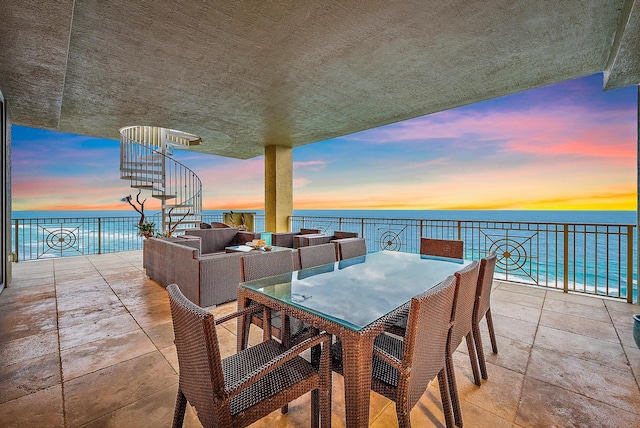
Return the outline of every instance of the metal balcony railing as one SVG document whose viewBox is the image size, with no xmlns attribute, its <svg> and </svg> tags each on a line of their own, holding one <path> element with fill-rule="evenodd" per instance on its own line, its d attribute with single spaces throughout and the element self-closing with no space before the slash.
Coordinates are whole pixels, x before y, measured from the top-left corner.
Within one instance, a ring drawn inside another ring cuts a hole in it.
<svg viewBox="0 0 640 428">
<path fill-rule="evenodd" d="M 366 239 L 368 251 L 390 250 L 419 253 L 421 237 L 463 240 L 465 245 L 465 258 L 479 259 L 493 251 L 497 252 L 496 278 L 518 283 L 548 287 L 573 292 L 637 301 L 638 291 L 634 262 L 637 258 L 634 236 L 635 225 L 621 224 L 590 224 L 439 220 L 331 217 L 295 216 L 291 220 L 291 230 L 298 230 L 302 227 L 320 229 L 328 235 L 337 230 L 355 232 Z"/>
<path fill-rule="evenodd" d="M 137 226 L 140 217 L 128 216 L 119 217 L 80 217 L 17 218 L 12 220 L 12 242 L 13 262 L 71 256 L 98 254 L 114 252 L 138 250 L 142 249 L 143 238 L 139 236 Z M 202 221 L 210 223 L 223 221 L 223 214 L 203 214 Z M 256 215 L 255 220 L 256 230 L 264 230 L 264 215 Z M 161 213 L 148 216 L 150 221 L 155 221 Z"/>
<path fill-rule="evenodd" d="M 638 301 L 637 270 L 637 246 L 634 238 L 635 224 L 589 224 L 477 221 L 301 216 L 294 216 L 290 219 L 292 231 L 303 227 L 317 228 L 330 235 L 337 230 L 355 232 L 366 239 L 368 251 L 390 250 L 418 253 L 421 237 L 464 240 L 466 258 L 478 259 L 493 251 L 497 252 L 496 278 L 518 283 L 548 287 L 564 291 L 603 296 L 634 302 Z M 138 217 L 121 217 L 48 218 L 14 219 L 12 223 L 12 245 L 14 261 L 136 250 L 142 249 L 142 238 L 137 233 Z M 223 222 L 221 214 L 203 214 L 202 222 Z M 265 223 L 264 215 L 258 214 L 255 218 L 255 231 L 263 231 Z"/>
</svg>

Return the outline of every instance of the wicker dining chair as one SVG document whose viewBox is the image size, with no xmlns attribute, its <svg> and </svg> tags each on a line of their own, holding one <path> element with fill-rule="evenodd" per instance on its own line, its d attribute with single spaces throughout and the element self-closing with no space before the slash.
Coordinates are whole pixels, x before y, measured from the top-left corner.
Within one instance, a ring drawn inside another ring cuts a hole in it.
<svg viewBox="0 0 640 428">
<path fill-rule="evenodd" d="M 343 260 L 357 257 L 361 256 L 365 256 L 367 253 L 366 242 L 364 238 L 347 238 L 338 240 L 337 244 L 338 246 L 337 251 L 339 260 Z"/>
<path fill-rule="evenodd" d="M 248 342 L 250 325 L 254 324 L 263 329 L 263 336 L 265 340 L 274 336 L 287 345 L 297 343 L 311 336 L 319 334 L 317 329 L 295 318 L 284 316 L 278 311 L 267 309 L 264 313 L 269 314 L 270 335 L 265 326 L 263 313 L 259 313 L 251 317 L 251 322 L 244 322 L 243 342 L 241 349 L 246 349 Z M 277 251 L 269 253 L 250 255 L 241 257 L 241 269 L 243 282 L 291 272 L 294 270 L 293 260 L 294 256 L 291 251 Z M 314 362 L 317 354 L 313 349 Z"/>
<path fill-rule="evenodd" d="M 337 258 L 335 245 L 331 243 L 317 245 L 298 247 L 298 255 L 301 269 L 304 269 L 317 266 L 336 262 Z"/>
<path fill-rule="evenodd" d="M 476 298 L 473 313 L 473 334 L 481 375 L 483 379 L 488 379 L 483 347 L 481 337 L 480 326 L 480 322 L 485 316 L 487 324 L 491 342 L 493 353 L 498 353 L 490 306 L 490 299 L 494 274 L 497 258 L 497 254 L 494 252 L 488 256 L 481 259 L 476 290 Z"/>
<path fill-rule="evenodd" d="M 249 255 L 241 257 L 241 264 L 242 278 L 243 282 L 280 274 L 294 271 L 293 256 L 291 251 L 284 250 L 282 251 L 275 251 Z"/>
<path fill-rule="evenodd" d="M 427 238 L 421 238 L 420 243 L 420 255 L 426 255 L 459 259 L 463 259 L 464 251 L 464 242 L 460 240 L 450 240 Z M 407 323 L 407 319 L 406 315 L 398 320 L 394 325 L 388 327 L 386 331 L 402 336 Z"/>
<path fill-rule="evenodd" d="M 453 361 L 453 354 L 464 338 L 466 342 L 475 384 L 480 387 L 481 383 L 473 337 L 473 331 L 472 321 L 479 267 L 478 261 L 473 261 L 472 263 L 455 273 L 457 282 L 453 313 L 451 320 L 453 324 L 449 338 L 447 358 L 447 376 L 456 425 L 462 428 L 462 417 Z"/>
<path fill-rule="evenodd" d="M 253 254 L 241 257 L 241 277 L 243 282 L 277 275 L 289 272 L 293 272 L 294 268 L 292 251 L 279 251 L 269 252 L 262 254 Z M 245 349 L 248 344 L 249 329 L 251 324 L 256 325 L 264 330 L 264 338 L 276 337 L 282 340 L 284 336 L 284 321 L 281 317 L 280 312 L 272 312 L 269 310 L 266 312 L 271 314 L 270 320 L 271 332 L 266 331 L 262 313 L 256 314 L 251 317 L 251 322 L 245 322 L 244 340 L 241 349 Z"/>
<path fill-rule="evenodd" d="M 215 320 L 212 314 L 188 300 L 175 283 L 167 286 L 179 366 L 179 381 L 173 423 L 173 428 L 182 427 L 187 401 L 195 408 L 197 416 L 204 427 L 245 427 L 306 393 L 311 391 L 311 426 L 327 428 L 331 427 L 331 404 L 330 335 L 320 334 L 288 350 L 275 340 L 270 340 L 225 358 L 221 357 L 216 330 L 217 325 L 243 315 L 246 311 L 261 310 L 259 304 Z M 319 369 L 316 369 L 298 354 L 319 344 L 322 348 Z"/>
<path fill-rule="evenodd" d="M 427 255 L 460 259 L 464 259 L 464 242 L 460 240 L 451 240 L 427 238 L 421 238 L 420 245 L 420 254 Z"/>
<path fill-rule="evenodd" d="M 448 339 L 451 326 L 451 317 L 456 286 L 456 277 L 450 276 L 435 287 L 411 299 L 406 333 L 403 339 L 386 334 L 379 335 L 375 340 L 372 373 L 372 390 L 390 399 L 395 401 L 399 427 L 410 427 L 410 412 L 426 390 L 430 381 L 437 376 L 440 390 L 443 410 L 447 427 L 451 428 L 454 424 L 447 379 L 446 367 Z"/>
</svg>

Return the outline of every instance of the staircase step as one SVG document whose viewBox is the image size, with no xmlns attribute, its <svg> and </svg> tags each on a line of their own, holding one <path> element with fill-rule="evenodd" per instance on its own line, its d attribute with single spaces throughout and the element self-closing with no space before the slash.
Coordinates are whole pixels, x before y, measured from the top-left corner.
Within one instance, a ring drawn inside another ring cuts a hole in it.
<svg viewBox="0 0 640 428">
<path fill-rule="evenodd" d="M 119 169 L 122 171 L 136 172 L 143 171 L 147 171 L 155 173 L 162 173 L 162 165 L 135 164 L 130 164 L 128 165 L 124 165 Z"/>
<path fill-rule="evenodd" d="M 187 224 L 197 224 L 201 223 L 201 221 L 191 220 L 186 220 L 186 219 L 182 221 L 181 220 L 180 225 Z M 172 222 L 172 224 L 175 224 L 175 222 Z"/>
<path fill-rule="evenodd" d="M 147 190 L 151 190 L 153 189 L 153 185 L 149 184 L 131 184 L 131 188 Z"/>
<path fill-rule="evenodd" d="M 120 169 L 120 173 L 125 173 L 134 177 L 143 175 L 160 178 L 164 175 L 162 171 L 153 171 L 146 169 L 139 169 L 133 170 L 135 169 L 126 168 L 128 169 Z"/>
<path fill-rule="evenodd" d="M 172 204 L 170 205 L 165 205 L 165 207 L 167 210 L 173 208 L 179 209 L 182 208 L 194 208 L 193 204 Z"/>
<path fill-rule="evenodd" d="M 167 218 L 172 217 L 170 218 L 183 217 L 186 213 L 188 217 L 191 217 L 195 214 L 192 212 L 177 212 L 175 211 L 170 214 L 168 213 L 166 214 Z"/>
<path fill-rule="evenodd" d="M 176 195 L 160 194 L 152 194 L 152 197 L 163 200 L 171 199 L 175 199 L 176 197 Z"/>
</svg>

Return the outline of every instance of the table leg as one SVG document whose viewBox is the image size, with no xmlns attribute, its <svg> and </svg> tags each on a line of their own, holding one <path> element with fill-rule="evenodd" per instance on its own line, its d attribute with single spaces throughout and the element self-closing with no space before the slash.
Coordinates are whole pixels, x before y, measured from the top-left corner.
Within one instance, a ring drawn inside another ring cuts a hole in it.
<svg viewBox="0 0 640 428">
<path fill-rule="evenodd" d="M 371 384 L 373 341 L 374 337 L 363 336 L 359 334 L 355 334 L 342 338 L 342 350 L 345 399 L 346 427 L 360 427 L 364 428 L 368 427 L 369 421 L 370 391 Z"/>
<path fill-rule="evenodd" d="M 237 319 L 237 351 L 239 351 L 246 348 L 248 341 L 249 330 L 251 323 L 251 315 L 247 315 L 243 316 L 239 316 Z M 250 300 L 243 295 L 240 286 L 240 290 L 238 294 L 238 310 L 241 310 L 245 308 L 250 304 Z"/>
</svg>

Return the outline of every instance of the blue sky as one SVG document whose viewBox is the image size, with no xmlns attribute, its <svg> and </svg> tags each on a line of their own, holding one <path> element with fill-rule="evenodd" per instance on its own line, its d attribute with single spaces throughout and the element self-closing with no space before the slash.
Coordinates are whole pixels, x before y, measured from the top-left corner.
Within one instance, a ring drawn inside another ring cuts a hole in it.
<svg viewBox="0 0 640 428">
<path fill-rule="evenodd" d="M 602 76 L 597 74 L 345 136 L 294 149 L 294 209 L 636 209 L 637 88 L 632 87 L 608 91 L 602 91 Z M 14 210 L 91 209 L 131 209 L 119 200 L 132 192 L 126 181 L 119 179 L 119 142 L 115 141 L 15 126 L 12 130 L 12 197 Z M 192 169 L 203 179 L 204 209 L 262 209 L 264 196 L 264 160 L 262 156 L 246 161 L 177 150 L 175 158 Z"/>
</svg>

